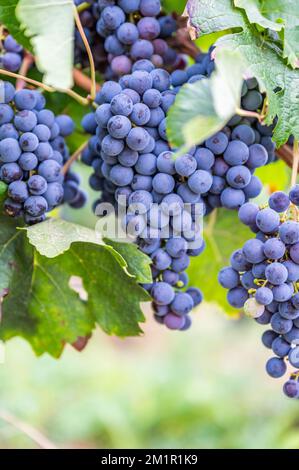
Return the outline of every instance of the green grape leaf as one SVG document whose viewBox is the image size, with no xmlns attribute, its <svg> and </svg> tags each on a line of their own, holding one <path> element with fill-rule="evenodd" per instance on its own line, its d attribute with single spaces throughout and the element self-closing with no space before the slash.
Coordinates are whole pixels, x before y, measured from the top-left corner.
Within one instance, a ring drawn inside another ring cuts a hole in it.
<svg viewBox="0 0 299 470">
<path fill-rule="evenodd" d="M 284 33 L 283 37 L 284 49 L 284 57 L 287 57 L 290 64 L 295 68 L 299 68 L 299 8 L 297 0 L 268 0 L 263 2 L 262 10 L 270 18 L 279 20 L 284 22 Z"/>
<path fill-rule="evenodd" d="M 5 26 L 19 44 L 21 44 L 26 50 L 32 51 L 32 47 L 28 37 L 26 37 L 23 30 L 20 25 L 20 23 L 17 18 L 15 12 L 18 4 L 18 0 L 0 0 L 0 23 Z"/>
<path fill-rule="evenodd" d="M 186 7 L 185 13 L 188 17 L 188 23 L 194 38 L 213 33 L 234 29 L 241 30 L 243 18 L 241 11 L 232 7 L 232 3 L 231 0 L 217 0 L 217 2 L 209 0 L 188 0 Z"/>
<path fill-rule="evenodd" d="M 74 41 L 74 18 L 73 11 L 74 5 L 72 0 L 56 0 L 52 2 L 45 3 L 44 0 L 20 0 L 17 6 L 16 13 L 18 18 L 21 23 L 25 27 L 26 33 L 31 39 L 35 54 L 37 66 L 44 75 L 44 82 L 58 89 L 67 89 L 72 87 L 73 83 L 72 71 L 73 67 Z"/>
<path fill-rule="evenodd" d="M 269 28 L 273 30 L 280 31 L 280 29 L 275 29 L 274 25 L 283 27 L 283 35 L 281 35 L 283 43 L 283 57 L 287 58 L 290 65 L 295 68 L 299 66 L 299 6 L 297 0 L 269 0 L 265 1 L 259 0 L 234 0 L 235 5 L 245 9 L 248 18 L 251 23 L 256 23 L 266 28 Z M 269 19 L 272 24 L 267 26 Z M 276 23 L 280 21 L 280 25 Z M 259 15 L 260 20 L 257 19 Z"/>
<path fill-rule="evenodd" d="M 43 230 L 53 231 L 48 236 L 46 241 L 41 239 L 42 230 L 39 225 L 17 231 L 17 222 L 0 214 L 0 300 L 1 310 L 0 339 L 5 341 L 15 336 L 22 336 L 30 343 L 38 356 L 46 352 L 55 357 L 60 357 L 66 343 L 74 343 L 78 337 L 89 335 L 97 324 L 108 334 L 122 337 L 142 334 L 139 324 L 145 320 L 139 303 L 150 300 L 149 295 L 136 283 L 140 279 L 150 282 L 151 278 L 145 266 L 144 255 L 136 249 L 136 258 L 140 260 L 141 266 L 135 259 L 131 266 L 132 252 L 126 253 L 125 248 L 116 243 L 113 247 L 98 241 L 96 236 L 92 237 L 92 231 L 67 226 L 63 233 L 62 225 L 56 224 L 52 226 L 45 221 Z M 42 256 L 32 245 L 33 240 L 41 251 L 53 257 Z M 68 243 L 60 239 L 67 231 Z M 58 246 L 50 248 L 46 246 L 46 242 Z M 119 245 L 121 253 L 117 251 Z M 27 233 L 30 239 L 28 243 Z"/>
<path fill-rule="evenodd" d="M 233 52 L 224 49 L 217 54 L 216 65 L 216 70 L 209 79 L 203 79 L 193 84 L 187 84 L 182 87 L 177 96 L 175 103 L 170 109 L 167 119 L 168 138 L 174 147 L 178 147 L 183 145 L 188 148 L 203 141 L 211 135 L 221 129 L 226 123 L 235 113 L 240 104 L 240 98 L 243 76 L 245 70 L 242 62 L 242 58 L 239 52 Z"/>
<path fill-rule="evenodd" d="M 259 33 L 254 26 L 250 24 L 242 10 L 234 8 L 230 0 L 220 0 L 216 3 L 212 2 L 189 0 L 187 7 L 190 25 L 197 34 L 209 34 L 216 31 L 223 31 L 237 28 L 236 32 L 222 36 L 216 43 L 216 58 L 218 49 L 225 47 L 231 50 L 240 52 L 248 68 L 248 73 L 257 78 L 262 92 L 267 92 L 268 107 L 265 124 L 271 124 L 275 116 L 278 118 L 273 137 L 278 147 L 285 143 L 292 134 L 299 139 L 299 121 L 298 117 L 299 103 L 299 70 L 294 70 L 284 64 L 284 60 L 276 53 Z"/>
<path fill-rule="evenodd" d="M 59 219 L 51 218 L 39 224 L 26 228 L 29 241 L 41 255 L 50 258 L 54 258 L 69 250 L 73 242 L 87 242 L 102 245 L 104 245 L 100 235 L 94 230 Z"/>
<path fill-rule="evenodd" d="M 248 19 L 250 23 L 254 23 L 259 25 L 264 28 L 272 29 L 274 31 L 281 31 L 283 25 L 270 20 L 263 15 L 261 11 L 261 7 L 262 7 L 261 3 L 264 3 L 257 0 L 234 0 L 235 6 L 244 9 L 246 13 Z"/>
<path fill-rule="evenodd" d="M 299 140 L 299 70 L 293 70 L 287 67 L 274 51 L 266 47 L 262 50 L 260 39 L 253 34 L 250 28 L 241 34 L 221 37 L 218 43 L 234 50 L 242 50 L 243 56 L 250 66 L 250 71 L 258 80 L 261 91 L 266 91 L 268 102 L 267 114 L 265 120 L 265 124 L 271 124 L 277 115 L 277 120 L 272 139 L 279 147 L 285 143 L 292 134 Z"/>
<path fill-rule="evenodd" d="M 113 247 L 117 253 L 121 255 L 126 262 L 129 271 L 131 275 L 135 277 L 137 281 L 143 284 L 152 282 L 151 265 L 151 259 L 146 255 L 138 249 L 137 245 L 130 243 L 120 243 L 113 240 L 108 239 L 104 239 L 105 243 Z"/>
<path fill-rule="evenodd" d="M 107 250 L 111 251 L 121 266 L 140 283 L 148 283 L 152 282 L 150 265 L 152 260 L 137 248 L 137 246 L 131 243 L 120 242 L 108 239 L 102 239 L 101 235 L 98 231 L 60 219 L 51 218 L 42 223 L 27 228 L 27 234 L 29 241 L 37 250 L 40 254 L 49 258 L 54 258 L 69 250 L 72 244 L 76 242 L 85 242 L 104 246 Z"/>
<path fill-rule="evenodd" d="M 242 224 L 239 220 L 236 212 L 223 209 L 219 211 L 216 210 L 207 218 L 204 236 L 206 243 L 206 247 L 203 253 L 199 256 L 195 258 L 191 258 L 191 263 L 188 269 L 190 284 L 199 287 L 203 292 L 205 300 L 218 303 L 228 314 L 234 314 L 235 310 L 228 304 L 226 298 L 227 290 L 221 287 L 218 282 L 218 273 L 224 266 L 229 265 L 229 260 L 233 251 L 242 247 L 246 240 L 251 237 L 249 229 Z"/>
</svg>

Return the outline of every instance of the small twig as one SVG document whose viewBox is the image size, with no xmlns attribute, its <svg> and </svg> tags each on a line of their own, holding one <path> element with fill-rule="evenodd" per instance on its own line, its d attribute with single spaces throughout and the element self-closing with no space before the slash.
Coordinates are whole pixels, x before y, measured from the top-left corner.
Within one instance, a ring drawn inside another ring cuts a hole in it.
<svg viewBox="0 0 299 470">
<path fill-rule="evenodd" d="M 268 115 L 267 114 L 268 106 L 268 101 L 267 97 L 265 97 L 263 102 L 263 106 L 261 111 L 261 115 L 264 116 Z"/>
<path fill-rule="evenodd" d="M 259 122 L 261 123 L 265 117 L 265 116 L 256 112 L 252 111 L 248 111 L 237 107 L 235 111 L 236 111 L 236 115 L 237 114 L 244 117 L 252 117 L 258 119 Z"/>
<path fill-rule="evenodd" d="M 31 84 L 37 87 L 39 87 L 45 90 L 45 91 L 52 92 L 56 91 L 55 89 L 43 83 L 27 77 L 23 76 L 19 74 L 2 69 L 0 69 L 0 75 L 3 75 L 18 79 L 22 79 L 26 82 Z"/>
<path fill-rule="evenodd" d="M 0 49 L 3 49 L 3 40 L 5 37 L 4 33 L 4 29 L 5 29 L 3 25 L 0 25 Z"/>
<path fill-rule="evenodd" d="M 0 410 L 0 419 L 1 419 L 26 435 L 33 441 L 42 449 L 58 449 L 56 445 L 53 443 L 45 436 L 39 431 L 28 424 L 20 420 L 14 416 L 10 413 L 4 410 Z"/>
<path fill-rule="evenodd" d="M 86 10 L 91 7 L 91 4 L 87 2 L 85 2 L 81 4 L 76 7 L 78 13 L 80 13 Z"/>
<path fill-rule="evenodd" d="M 297 175 L 298 171 L 299 159 L 299 151 L 298 142 L 295 138 L 294 140 L 293 151 L 293 161 L 292 170 L 291 183 L 291 187 L 293 187 L 296 183 Z"/>
<path fill-rule="evenodd" d="M 86 141 L 77 149 L 65 164 L 62 169 L 61 173 L 64 175 L 68 172 L 72 164 L 78 159 L 82 152 L 87 146 L 88 145 L 88 141 Z"/>
<path fill-rule="evenodd" d="M 73 71 L 73 76 L 75 84 L 84 90 L 88 92 L 90 92 L 92 83 L 91 79 L 80 70 L 76 68 L 74 68 Z M 96 89 L 97 93 L 100 89 L 102 87 L 97 83 L 96 85 Z"/>
<path fill-rule="evenodd" d="M 96 78 L 95 65 L 91 49 L 89 44 L 83 27 L 82 26 L 79 14 L 75 5 L 74 6 L 74 13 L 76 25 L 77 27 L 87 52 L 88 57 L 90 65 L 91 80 L 90 97 L 93 102 L 96 96 Z"/>
<path fill-rule="evenodd" d="M 44 89 L 44 90 L 52 93 L 58 91 L 66 94 L 73 98 L 81 104 L 84 105 L 89 105 L 90 103 L 89 99 L 83 97 L 77 93 L 70 89 L 56 89 L 43 83 L 24 76 L 16 73 L 10 72 L 6 70 L 2 69 L 0 69 L 0 75 L 9 76 L 13 78 L 19 79 L 23 79 L 26 83 L 29 83 L 37 87 Z"/>
<path fill-rule="evenodd" d="M 34 57 L 29 53 L 25 52 L 21 67 L 20 68 L 19 73 L 22 77 L 26 77 L 28 72 L 30 68 L 34 62 Z M 22 89 L 26 86 L 26 81 L 22 78 L 18 78 L 16 84 L 16 89 L 17 91 Z"/>
<path fill-rule="evenodd" d="M 200 52 L 200 50 L 195 43 L 191 41 L 188 29 L 184 23 L 177 30 L 175 35 L 166 41 L 168 44 L 179 52 L 184 53 L 194 59 L 196 59 Z M 185 24 L 185 19 L 184 22 Z"/>
<path fill-rule="evenodd" d="M 276 150 L 276 155 L 282 160 L 291 168 L 292 168 L 293 160 L 293 153 L 290 147 L 286 144 Z"/>
</svg>

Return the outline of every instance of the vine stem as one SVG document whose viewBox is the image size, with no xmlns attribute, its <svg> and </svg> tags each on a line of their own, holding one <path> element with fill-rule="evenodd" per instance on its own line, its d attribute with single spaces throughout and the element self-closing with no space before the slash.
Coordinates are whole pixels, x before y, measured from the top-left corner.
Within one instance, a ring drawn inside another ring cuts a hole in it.
<svg viewBox="0 0 299 470">
<path fill-rule="evenodd" d="M 4 26 L 2 25 L 0 25 L 0 49 L 4 48 L 3 47 L 3 41 L 5 36 L 4 35 Z"/>
<path fill-rule="evenodd" d="M 51 92 L 55 91 L 55 89 L 43 83 L 27 77 L 21 75 L 16 73 L 5 70 L 0 68 L 0 75 L 8 76 L 14 78 L 18 79 L 22 79 L 26 82 L 31 84 L 37 87 L 39 87 L 45 90 L 46 91 Z"/>
<path fill-rule="evenodd" d="M 283 146 L 276 150 L 276 155 L 285 162 L 288 166 L 292 168 L 293 157 L 293 153 L 290 147 L 286 144 L 283 145 Z"/>
<path fill-rule="evenodd" d="M 39 431 L 28 424 L 20 420 L 14 416 L 10 413 L 4 410 L 0 410 L 0 418 L 7 423 L 20 431 L 27 436 L 38 445 L 41 449 L 58 449 L 54 443 L 53 443 L 45 436 Z"/>
<path fill-rule="evenodd" d="M 34 58 L 31 54 L 27 53 L 25 53 L 25 55 L 23 59 L 22 64 L 20 68 L 19 73 L 22 77 L 26 77 L 29 70 L 31 66 L 34 62 Z M 22 78 L 18 78 L 16 84 L 16 89 L 17 91 L 21 90 L 25 87 L 26 83 L 26 81 Z"/>
<path fill-rule="evenodd" d="M 70 89 L 56 89 L 52 87 L 41 82 L 35 80 L 16 73 L 10 72 L 1 68 L 0 69 L 0 75 L 8 76 L 13 78 L 20 79 L 24 80 L 27 83 L 29 83 L 37 87 L 44 89 L 45 91 L 53 93 L 54 92 L 59 91 L 68 95 L 73 98 L 81 104 L 85 106 L 90 104 L 88 103 L 90 103 L 89 99 L 83 97 L 77 93 Z"/>
<path fill-rule="evenodd" d="M 85 2 L 81 4 L 76 7 L 78 13 L 80 13 L 84 11 L 89 8 L 90 8 L 91 4 L 87 2 Z"/>
<path fill-rule="evenodd" d="M 91 81 L 90 98 L 93 102 L 96 96 L 96 78 L 95 65 L 92 52 L 89 44 L 83 27 L 80 18 L 78 11 L 75 5 L 74 6 L 74 11 L 75 21 L 79 32 L 87 52 L 88 57 L 90 65 Z"/>
<path fill-rule="evenodd" d="M 85 141 L 73 154 L 65 164 L 62 169 L 61 173 L 64 175 L 67 173 L 73 163 L 78 159 L 82 152 L 87 146 L 88 145 L 88 141 Z"/>
<path fill-rule="evenodd" d="M 256 112 L 252 111 L 243 110 L 243 109 L 237 107 L 236 109 L 236 113 L 241 116 L 246 117 L 252 117 L 258 119 L 259 122 L 262 122 L 265 116 Z"/>
<path fill-rule="evenodd" d="M 296 183 L 298 169 L 299 161 L 299 151 L 298 142 L 295 138 L 294 140 L 293 151 L 293 161 L 292 170 L 291 183 L 291 187 L 293 187 Z"/>
</svg>

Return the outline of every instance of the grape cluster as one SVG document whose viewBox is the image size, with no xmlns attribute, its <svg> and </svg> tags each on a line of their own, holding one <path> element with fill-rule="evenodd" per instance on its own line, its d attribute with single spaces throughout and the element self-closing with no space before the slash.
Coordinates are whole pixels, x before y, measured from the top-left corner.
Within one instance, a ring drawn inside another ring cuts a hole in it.
<svg viewBox="0 0 299 470">
<path fill-rule="evenodd" d="M 108 55 L 108 61 L 110 65 L 107 71 L 108 78 L 112 78 L 131 73 L 133 64 L 138 60 L 143 59 L 150 59 L 156 67 L 171 68 L 185 67 L 185 62 L 182 57 L 172 48 L 167 44 L 167 39 L 171 37 L 177 28 L 177 21 L 170 15 L 161 15 L 161 4 L 160 0 L 97 0 L 98 19 L 96 25 L 97 34 L 104 40 L 104 46 L 105 50 Z"/>
<path fill-rule="evenodd" d="M 239 209 L 239 219 L 256 234 L 255 238 L 249 239 L 242 248 L 233 253 L 230 260 L 231 266 L 223 268 L 219 274 L 219 282 L 225 288 L 229 289 L 227 297 L 229 304 L 238 309 L 244 308 L 245 313 L 262 325 L 270 324 L 271 329 L 265 331 L 262 337 L 263 344 L 272 350 L 275 356 L 269 359 L 266 365 L 266 371 L 271 377 L 278 378 L 283 376 L 287 369 L 285 358 L 294 368 L 299 368 L 299 295 L 298 291 L 299 281 L 299 185 L 295 185 L 288 194 L 278 190 L 270 196 L 268 204 L 259 208 L 255 203 L 246 203 Z M 284 386 L 284 393 L 291 398 L 299 398 L 299 386 L 295 372 Z"/>
<path fill-rule="evenodd" d="M 256 197 L 260 192 L 262 188 L 261 182 L 254 174 L 255 169 L 273 161 L 275 154 L 275 146 L 271 138 L 273 127 L 261 125 L 256 118 L 242 118 L 236 114 L 223 129 L 192 150 L 193 154 L 197 161 L 200 169 L 209 172 L 211 183 L 203 197 L 206 203 L 208 213 L 213 209 L 219 207 L 225 207 L 229 209 L 237 209 L 250 199 Z M 208 55 L 199 58 L 199 63 L 195 64 L 185 71 L 177 71 L 172 74 L 173 89 L 176 93 L 185 82 L 193 83 L 201 79 L 213 72 L 214 62 L 211 58 L 211 49 Z M 244 80 L 241 104 L 243 109 L 250 111 L 259 111 L 263 104 L 263 96 L 258 90 L 258 84 L 255 78 Z"/>
<path fill-rule="evenodd" d="M 4 210 L 9 216 L 16 217 L 23 215 L 26 223 L 31 224 L 43 221 L 46 217 L 46 213 L 63 202 L 69 202 L 71 206 L 80 208 L 85 202 L 85 195 L 79 188 L 79 181 L 77 176 L 70 172 L 64 177 L 61 172 L 62 167 L 69 157 L 69 152 L 64 138 L 73 132 L 74 126 L 72 119 L 65 115 L 55 116 L 51 110 L 45 108 L 46 103 L 43 95 L 36 91 L 27 89 L 16 91 L 12 84 L 4 81 L 1 86 L 0 123 L 0 180 L 8 185 L 8 197 L 4 203 Z"/>
<path fill-rule="evenodd" d="M 96 112 L 87 114 L 82 123 L 85 130 L 93 135 L 81 158 L 83 162 L 93 167 L 94 172 L 90 178 L 90 186 L 97 191 L 101 191 L 101 198 L 95 203 L 95 207 L 101 202 L 109 202 L 113 204 L 122 196 L 127 207 L 142 203 L 151 223 L 144 223 L 143 214 L 128 214 L 125 227 L 137 227 L 137 242 L 141 250 L 152 257 L 154 285 L 145 286 L 152 294 L 157 320 L 167 324 L 169 317 L 169 327 L 184 327 L 182 320 L 172 316 L 178 314 L 169 307 L 172 302 L 170 292 L 175 295 L 175 289 L 185 288 L 188 282 L 185 271 L 189 263 L 189 256 L 200 255 L 205 245 L 197 232 L 192 240 L 187 237 L 171 241 L 172 234 L 165 236 L 164 227 L 169 226 L 169 221 L 162 210 L 153 212 L 152 203 L 174 206 L 178 214 L 170 214 L 175 218 L 187 204 L 191 205 L 191 214 L 184 215 L 187 224 L 194 226 L 196 216 L 194 206 L 201 204 L 201 216 L 222 205 L 232 209 L 238 208 L 250 198 L 258 195 L 262 185 L 253 174 L 255 168 L 266 164 L 270 155 L 261 143 L 261 132 L 270 133 L 263 125 L 257 130 L 257 120 L 243 120 L 237 116 L 220 132 L 210 138 L 202 145 L 191 148 L 187 154 L 177 158 L 168 142 L 166 132 L 166 115 L 182 85 L 195 82 L 211 74 L 214 69 L 211 48 L 208 54 L 200 54 L 194 64 L 186 70 L 177 70 L 169 74 L 166 70 L 157 68 L 149 59 L 140 59 L 133 66 L 133 73 L 121 76 L 118 83 L 109 81 L 104 84 L 96 99 L 99 106 Z M 255 78 L 244 82 L 242 104 L 251 110 L 262 107 L 263 97 L 256 89 L 257 85 Z M 164 300 L 157 297 L 162 294 L 154 286 L 162 282 L 163 296 L 171 300 L 167 305 L 161 304 Z M 176 260 L 174 253 L 168 251 L 172 242 L 177 248 L 181 261 Z M 197 247 L 190 249 L 190 242 L 197 238 Z M 148 225 L 155 230 L 154 235 L 147 233 Z M 192 303 L 201 301 L 201 293 Z M 189 298 L 189 306 L 193 305 Z"/>
<path fill-rule="evenodd" d="M 275 117 L 272 125 L 269 126 L 259 123 L 257 119 L 247 117 L 242 119 L 239 115 L 235 115 L 228 124 L 232 128 L 244 123 L 252 127 L 255 135 L 255 143 L 261 144 L 267 151 L 268 157 L 267 164 L 272 162 L 276 159 L 275 152 L 276 146 L 272 139 L 273 131 L 277 121 Z M 242 92 L 241 107 L 246 110 L 251 111 L 261 111 L 264 104 L 264 96 L 260 93 L 257 80 L 254 78 L 250 78 L 244 82 Z"/>
<path fill-rule="evenodd" d="M 115 79 L 124 74 L 131 73 L 133 63 L 142 58 L 151 59 L 156 66 L 167 68 L 176 68 L 185 67 L 186 63 L 183 57 L 168 45 L 167 41 L 177 29 L 177 21 L 170 15 L 162 15 L 160 0 L 89 0 L 90 7 L 80 12 L 80 19 L 87 38 L 92 50 L 97 70 L 105 74 L 105 79 Z M 75 31 L 75 64 L 83 67 L 88 67 L 89 61 L 83 41 L 78 30 Z M 87 3 L 83 0 L 74 0 L 77 6 Z"/>
<path fill-rule="evenodd" d="M 5 38 L 2 43 L 0 59 L 0 67 L 8 71 L 13 72 L 17 72 L 20 68 L 23 58 L 23 47 L 19 44 L 17 42 L 13 37 L 13 36 L 9 34 Z"/>
<path fill-rule="evenodd" d="M 202 299 L 201 291 L 195 288 L 187 288 L 188 278 L 185 271 L 189 265 L 190 257 L 199 255 L 205 249 L 198 220 L 205 213 L 205 205 L 201 197 L 206 191 L 211 179 L 210 174 L 198 168 L 197 161 L 190 153 L 177 158 L 170 149 L 166 135 L 166 113 L 176 94 L 170 90 L 171 78 L 167 71 L 155 68 L 150 61 L 144 59 L 134 64 L 134 72 L 121 78 L 119 82 L 108 81 L 103 86 L 97 98 L 101 103 L 94 114 L 89 114 L 84 118 L 83 125 L 88 132 L 95 132 L 82 156 L 82 160 L 93 167 L 94 173 L 90 179 L 90 184 L 93 189 L 102 191 L 102 197 L 98 202 L 117 202 L 127 207 L 127 213 L 122 222 L 128 234 L 135 238 L 140 250 L 152 257 L 153 284 L 143 286 L 152 294 L 155 318 L 171 329 L 186 329 L 191 323 L 188 314 Z"/>
</svg>

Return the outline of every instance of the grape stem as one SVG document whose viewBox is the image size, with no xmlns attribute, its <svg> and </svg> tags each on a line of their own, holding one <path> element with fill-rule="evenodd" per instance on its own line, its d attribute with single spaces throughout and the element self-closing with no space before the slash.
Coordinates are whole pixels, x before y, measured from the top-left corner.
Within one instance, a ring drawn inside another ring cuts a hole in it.
<svg viewBox="0 0 299 470">
<path fill-rule="evenodd" d="M 63 167 L 61 171 L 61 172 L 64 176 L 69 170 L 71 166 L 80 156 L 83 150 L 87 147 L 88 143 L 88 141 L 85 141 L 73 154 L 67 161 Z"/>
<path fill-rule="evenodd" d="M 175 35 L 169 38 L 167 42 L 171 48 L 172 47 L 180 53 L 187 54 L 195 60 L 199 54 L 200 50 L 196 44 L 192 41 L 190 35 L 190 31 L 187 25 L 187 20 L 185 17 L 176 15 L 173 15 L 176 20 L 178 24 L 178 28 Z"/>
<path fill-rule="evenodd" d="M 25 53 L 19 72 L 19 73 L 22 77 L 26 77 L 28 72 L 30 68 L 34 62 L 34 58 L 30 53 L 26 52 Z M 16 89 L 17 91 L 21 90 L 25 88 L 26 82 L 23 78 L 18 78 L 16 84 Z"/>
<path fill-rule="evenodd" d="M 48 92 L 52 93 L 58 91 L 62 93 L 64 93 L 68 95 L 77 101 L 81 104 L 85 106 L 90 104 L 90 100 L 86 98 L 83 97 L 77 93 L 70 89 L 56 89 L 52 87 L 41 82 L 35 80 L 16 73 L 10 72 L 4 69 L 0 69 L 0 75 L 8 76 L 14 78 L 19 79 L 23 79 L 25 82 L 35 86 L 43 89 Z"/>
<path fill-rule="evenodd" d="M 290 167 L 292 167 L 293 157 L 293 153 L 289 145 L 286 144 L 276 150 L 276 155 L 282 160 Z"/>
<path fill-rule="evenodd" d="M 78 13 L 80 13 L 86 10 L 91 7 L 91 4 L 87 2 L 85 2 L 81 4 L 76 7 Z"/>
<path fill-rule="evenodd" d="M 83 42 L 86 49 L 90 65 L 91 81 L 90 94 L 90 98 L 93 102 L 96 96 L 96 78 L 95 65 L 91 49 L 89 44 L 83 27 L 80 18 L 77 8 L 76 8 L 74 4 L 74 11 L 75 21 L 79 32 Z"/>
<path fill-rule="evenodd" d="M 295 138 L 294 140 L 293 151 L 293 159 L 292 170 L 291 183 L 291 187 L 293 187 L 296 183 L 297 176 L 299 163 L 299 151 L 298 142 Z"/>
<path fill-rule="evenodd" d="M 5 29 L 3 25 L 0 25 L 0 48 L 2 51 L 3 47 L 3 41 L 5 37 L 4 33 L 4 29 Z"/>
<path fill-rule="evenodd" d="M 39 431 L 28 424 L 20 420 L 5 410 L 0 410 L 0 419 L 12 426 L 19 431 L 20 431 L 28 437 L 34 442 L 42 449 L 57 449 L 56 445 L 53 443 L 45 436 Z"/>
<path fill-rule="evenodd" d="M 237 107 L 235 111 L 236 111 L 236 115 L 237 114 L 244 117 L 252 117 L 258 119 L 259 122 L 261 123 L 263 120 L 265 116 L 262 114 L 256 113 L 258 112 L 244 110 L 240 108 Z"/>
</svg>

